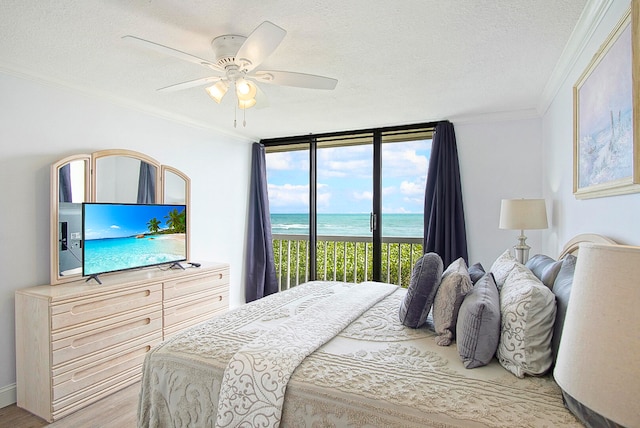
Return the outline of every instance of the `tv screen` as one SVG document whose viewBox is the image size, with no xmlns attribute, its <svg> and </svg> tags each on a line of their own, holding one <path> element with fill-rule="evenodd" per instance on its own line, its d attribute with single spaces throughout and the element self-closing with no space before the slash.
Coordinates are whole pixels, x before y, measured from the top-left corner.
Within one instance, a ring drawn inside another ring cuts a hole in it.
<svg viewBox="0 0 640 428">
<path fill-rule="evenodd" d="M 187 259 L 186 206 L 173 204 L 128 204 L 106 203 L 83 203 L 82 210 L 83 261 L 82 268 L 82 275 L 97 278 L 99 274 L 183 261 Z"/>
</svg>

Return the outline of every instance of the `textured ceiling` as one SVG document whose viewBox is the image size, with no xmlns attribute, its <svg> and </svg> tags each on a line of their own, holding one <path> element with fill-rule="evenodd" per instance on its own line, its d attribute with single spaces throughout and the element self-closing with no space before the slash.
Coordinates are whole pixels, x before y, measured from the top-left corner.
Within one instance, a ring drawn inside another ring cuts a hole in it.
<svg viewBox="0 0 640 428">
<path fill-rule="evenodd" d="M 278 0 L 268 1 L 246 0 L 1 0 L 0 11 L 0 70 L 73 87 L 143 111 L 253 139 L 395 125 L 535 109 L 587 0 L 324 0 Z M 266 19 L 287 30 L 286 38 L 260 68 L 318 74 L 338 79 L 336 90 L 328 91 L 260 85 L 269 100 L 269 107 L 246 110 L 247 127 L 242 126 L 242 111 L 238 111 L 238 128 L 233 128 L 234 106 L 228 95 L 219 106 L 199 87 L 176 92 L 156 92 L 158 88 L 211 75 L 206 68 L 127 43 L 121 36 L 133 35 L 213 60 L 210 42 L 214 37 L 225 34 L 247 35 Z"/>
</svg>

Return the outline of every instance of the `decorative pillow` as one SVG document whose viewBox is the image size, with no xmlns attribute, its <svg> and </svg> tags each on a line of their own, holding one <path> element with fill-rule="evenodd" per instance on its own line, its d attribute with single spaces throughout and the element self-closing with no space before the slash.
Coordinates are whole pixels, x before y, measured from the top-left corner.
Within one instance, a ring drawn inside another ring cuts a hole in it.
<svg viewBox="0 0 640 428">
<path fill-rule="evenodd" d="M 564 325 L 564 321 L 568 305 L 577 258 L 569 253 L 562 261 L 562 265 L 553 285 L 553 292 L 556 298 L 557 309 L 552 340 L 553 359 L 555 363 Z"/>
<path fill-rule="evenodd" d="M 552 357 L 551 343 L 556 312 L 556 305 L 554 293 L 548 288 L 525 266 L 518 264 L 509 274 L 500 293 L 501 329 L 500 340 L 497 351 L 497 357 L 502 366 L 521 379 L 525 374 L 536 375 L 542 375 L 551 367 Z"/>
<path fill-rule="evenodd" d="M 542 283 L 550 289 L 552 288 L 557 275 L 562 265 L 562 260 L 557 261 L 550 257 L 542 254 L 537 254 L 532 257 L 526 262 L 525 266 L 531 270 L 536 277 L 542 281 Z"/>
<path fill-rule="evenodd" d="M 455 334 L 459 309 L 466 295 L 473 286 L 468 272 L 466 263 L 463 258 L 459 258 L 450 264 L 444 272 L 433 303 L 433 319 L 436 335 L 436 343 L 441 346 L 446 346 L 450 345 Z"/>
<path fill-rule="evenodd" d="M 500 298 L 492 273 L 487 273 L 479 280 L 465 298 L 460 308 L 456 327 L 457 349 L 465 367 L 470 369 L 487 365 L 493 358 L 496 352 L 500 337 Z"/>
<path fill-rule="evenodd" d="M 507 277 L 511 271 L 518 263 L 516 259 L 511 255 L 508 249 L 494 261 L 490 270 L 494 277 L 496 285 L 500 291 Z"/>
<path fill-rule="evenodd" d="M 417 328 L 424 324 L 432 306 L 443 272 L 443 262 L 440 256 L 436 253 L 426 253 L 417 261 L 413 269 L 409 286 L 405 297 L 401 303 L 399 311 L 400 322 L 404 325 L 413 328 Z"/>
<path fill-rule="evenodd" d="M 472 283 L 474 284 L 484 276 L 486 272 L 485 272 L 484 268 L 481 263 L 478 262 L 469 267 L 468 270 Z"/>
</svg>

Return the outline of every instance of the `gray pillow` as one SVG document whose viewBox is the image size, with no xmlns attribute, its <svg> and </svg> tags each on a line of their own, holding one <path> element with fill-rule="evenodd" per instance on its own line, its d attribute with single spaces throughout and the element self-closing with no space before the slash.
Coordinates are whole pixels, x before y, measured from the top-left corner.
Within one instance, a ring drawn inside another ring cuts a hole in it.
<svg viewBox="0 0 640 428">
<path fill-rule="evenodd" d="M 542 283 L 550 289 L 552 288 L 557 275 L 562 265 L 562 260 L 557 261 L 546 255 L 540 254 L 536 254 L 528 260 L 525 266 L 531 270 L 536 277 L 542 281 Z"/>
<path fill-rule="evenodd" d="M 433 319 L 436 335 L 435 341 L 440 346 L 450 346 L 456 332 L 456 324 L 460 307 L 466 295 L 473 286 L 468 272 L 466 262 L 462 257 L 451 263 L 444 272 L 433 303 Z"/>
<path fill-rule="evenodd" d="M 426 253 L 417 261 L 413 269 L 408 290 L 400 306 L 399 313 L 400 322 L 404 325 L 413 328 L 417 328 L 424 324 L 432 306 L 443 272 L 443 262 L 440 256 L 436 253 Z"/>
<path fill-rule="evenodd" d="M 457 346 L 459 355 L 465 367 L 470 369 L 486 365 L 493 359 L 498 346 L 500 335 L 500 308 L 499 293 L 492 274 L 488 272 L 476 283 L 466 296 L 460 308 L 456 328 Z"/>
<path fill-rule="evenodd" d="M 474 284 L 485 275 L 486 272 L 485 272 L 484 268 L 481 263 L 478 262 L 469 267 L 468 270 L 472 283 Z"/>
<path fill-rule="evenodd" d="M 554 283 L 552 290 L 556 298 L 557 309 L 552 340 L 553 361 L 555 362 L 561 338 L 562 332 L 573 280 L 577 258 L 569 253 L 562 261 L 562 265 Z"/>
</svg>

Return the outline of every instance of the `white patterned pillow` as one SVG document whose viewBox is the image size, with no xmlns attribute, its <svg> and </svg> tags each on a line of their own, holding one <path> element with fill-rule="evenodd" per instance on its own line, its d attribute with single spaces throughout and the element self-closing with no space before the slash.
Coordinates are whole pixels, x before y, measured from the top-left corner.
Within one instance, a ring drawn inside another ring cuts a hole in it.
<svg viewBox="0 0 640 428">
<path fill-rule="evenodd" d="M 507 277 L 511 271 L 518 263 L 516 259 L 511 255 L 508 249 L 494 261 L 490 270 L 494 277 L 497 288 L 500 291 Z"/>
<path fill-rule="evenodd" d="M 444 272 L 433 303 L 433 319 L 435 331 L 437 335 L 435 339 L 438 346 L 449 346 L 451 343 L 456 331 L 456 324 L 460 307 L 466 295 L 473 287 L 466 263 L 463 258 L 459 258 L 450 264 Z"/>
<path fill-rule="evenodd" d="M 500 339 L 496 355 L 501 365 L 519 378 L 523 378 L 525 374 L 534 375 L 543 375 L 550 367 L 553 360 L 551 344 L 556 311 L 556 303 L 554 293 L 548 288 L 528 269 L 519 263 L 508 275 L 500 293 L 501 329 Z"/>
</svg>

